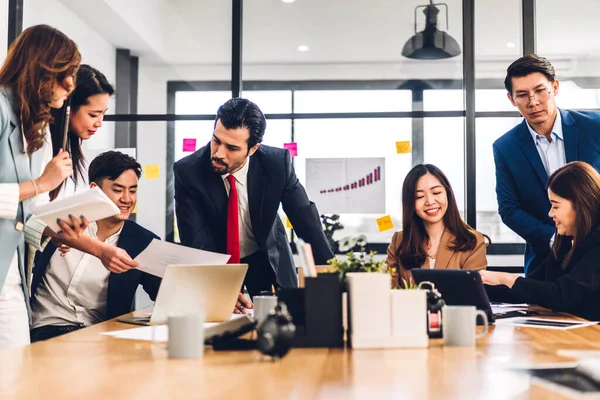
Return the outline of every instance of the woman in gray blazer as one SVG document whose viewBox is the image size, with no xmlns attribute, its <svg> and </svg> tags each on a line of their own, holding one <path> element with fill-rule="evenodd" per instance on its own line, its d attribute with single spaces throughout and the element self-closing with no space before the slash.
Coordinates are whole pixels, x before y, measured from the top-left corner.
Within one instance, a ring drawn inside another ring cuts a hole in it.
<svg viewBox="0 0 600 400">
<path fill-rule="evenodd" d="M 75 77 L 81 58 L 76 44 L 61 32 L 46 25 L 28 27 L 11 46 L 0 70 L 0 238 L 0 340 L 0 349 L 29 344 L 29 309 L 25 265 L 25 239 L 30 243 L 41 241 L 42 232 L 29 222 L 31 202 L 39 195 L 53 190 L 72 174 L 72 162 L 68 152 L 60 151 L 53 159 L 48 128 L 51 119 L 50 108 L 60 108 L 75 85 Z"/>
</svg>

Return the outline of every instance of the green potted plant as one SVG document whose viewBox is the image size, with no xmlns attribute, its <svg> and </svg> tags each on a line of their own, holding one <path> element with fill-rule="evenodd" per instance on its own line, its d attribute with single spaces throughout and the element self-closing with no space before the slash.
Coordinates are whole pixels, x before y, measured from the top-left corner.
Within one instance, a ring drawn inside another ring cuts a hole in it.
<svg viewBox="0 0 600 400">
<path fill-rule="evenodd" d="M 328 260 L 328 264 L 332 266 L 335 271 L 339 273 L 342 280 L 345 279 L 347 273 L 375 272 L 379 272 L 381 273 L 386 272 L 386 265 L 384 261 L 375 261 L 374 257 L 377 253 L 373 251 L 366 254 L 363 247 L 363 251 L 358 253 L 351 251 L 347 253 L 347 259 L 341 260 L 336 257 Z"/>
</svg>

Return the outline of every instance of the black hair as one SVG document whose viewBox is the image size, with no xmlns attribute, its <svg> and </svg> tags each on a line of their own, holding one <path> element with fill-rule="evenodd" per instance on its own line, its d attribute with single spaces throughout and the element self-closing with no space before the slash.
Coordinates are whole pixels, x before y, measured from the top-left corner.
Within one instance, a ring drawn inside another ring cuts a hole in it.
<svg viewBox="0 0 600 400">
<path fill-rule="evenodd" d="M 51 110 L 55 121 L 50 126 L 53 148 L 53 156 L 57 155 L 59 150 L 63 145 L 63 137 L 66 112 L 66 107 L 70 105 L 71 109 L 71 115 L 77 111 L 81 106 L 88 104 L 90 97 L 100 94 L 107 94 L 111 97 L 115 91 L 113 87 L 108 81 L 104 74 L 92 67 L 86 64 L 81 64 L 76 76 L 76 86 L 72 94 L 61 109 Z M 83 180 L 85 168 L 85 158 L 81 146 L 81 139 L 74 132 L 69 131 L 68 136 L 68 146 L 73 165 L 73 182 L 77 185 L 79 175 Z M 62 187 L 62 184 L 51 192 L 51 198 L 55 198 Z"/>
<path fill-rule="evenodd" d="M 567 268 L 576 251 L 589 234 L 600 230 L 600 215 L 597 211 L 600 207 L 600 174 L 590 165 L 584 162 L 576 161 L 567 164 L 556 170 L 548 179 L 547 188 L 556 195 L 571 202 L 576 215 L 573 236 L 567 236 L 556 233 L 556 238 L 553 245 L 553 254 L 556 260 L 561 261 L 563 269 Z M 565 242 L 572 243 L 571 248 L 562 261 L 560 252 Z"/>
<path fill-rule="evenodd" d="M 422 219 L 417 214 L 415 208 L 417 184 L 421 177 L 427 174 L 433 175 L 440 183 L 446 192 L 447 200 L 447 209 L 443 219 L 445 228 L 455 236 L 455 241 L 449 245 L 450 250 L 463 252 L 472 250 L 476 247 L 477 239 L 471 227 L 461 219 L 454 193 L 449 181 L 445 174 L 437 167 L 431 164 L 419 164 L 412 168 L 404 179 L 402 190 L 403 226 L 403 235 L 397 253 L 403 267 L 407 269 L 420 268 L 426 260 L 427 254 L 423 245 L 429 238 Z"/>
<path fill-rule="evenodd" d="M 509 94 L 512 94 L 512 77 L 523 77 L 537 72 L 541 73 L 551 82 L 556 81 L 556 76 L 554 68 L 550 62 L 546 58 L 533 54 L 529 54 L 518 59 L 511 64 L 508 68 L 506 77 L 504 81 L 504 85 Z"/>
<path fill-rule="evenodd" d="M 234 98 L 229 100 L 218 108 L 215 123 L 215 127 L 218 120 L 220 120 L 224 127 L 228 129 L 248 128 L 250 135 L 248 141 L 248 151 L 257 144 L 262 142 L 266 127 L 266 120 L 264 115 L 260 109 L 255 103 L 243 98 Z"/>
<path fill-rule="evenodd" d="M 100 186 L 103 179 L 115 180 L 123 173 L 128 170 L 133 170 L 138 178 L 139 179 L 141 177 L 142 167 L 134 158 L 126 154 L 116 151 L 105 151 L 99 155 L 90 163 L 88 171 L 89 183 L 94 182 Z"/>
</svg>

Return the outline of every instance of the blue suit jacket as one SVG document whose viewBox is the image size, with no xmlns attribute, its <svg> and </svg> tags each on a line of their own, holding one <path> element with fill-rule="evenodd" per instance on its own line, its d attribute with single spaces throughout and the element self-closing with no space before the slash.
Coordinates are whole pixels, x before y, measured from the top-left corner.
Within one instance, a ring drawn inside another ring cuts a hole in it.
<svg viewBox="0 0 600 400">
<path fill-rule="evenodd" d="M 283 287 L 298 287 L 297 276 L 288 240 L 278 212 L 281 203 L 298 236 L 311 245 L 316 264 L 325 264 L 327 260 L 334 256 L 323 233 L 319 214 L 315 205 L 308 198 L 305 190 L 296 177 L 289 152 L 283 149 L 262 145 L 251 157 L 248 174 L 248 197 L 250 218 L 254 236 L 260 250 L 267 254 L 271 267 L 275 272 L 278 284 Z M 212 170 L 211 163 L 210 144 L 174 164 L 176 213 L 181 243 L 186 246 L 211 251 L 226 253 L 227 200 L 228 196 L 221 176 Z"/>
<path fill-rule="evenodd" d="M 107 319 L 111 319 L 124 314 L 131 312 L 134 298 L 138 285 L 142 285 L 152 300 L 155 300 L 161 281 L 158 277 L 134 269 L 120 274 L 110 273 L 107 294 Z M 160 239 L 155 234 L 132 221 L 125 221 L 116 246 L 123 249 L 133 258 L 140 254 L 150 243 L 154 239 Z M 35 293 L 41 282 L 50 261 L 56 250 L 55 244 L 49 243 L 42 254 L 37 256 L 34 267 L 31 290 L 31 303 L 35 303 Z"/>
<path fill-rule="evenodd" d="M 550 250 L 549 243 L 555 232 L 555 226 L 548 214 L 550 207 L 546 187 L 548 176 L 524 119 L 523 122 L 502 136 L 494 143 L 493 147 L 496 170 L 496 190 L 500 216 L 505 224 L 520 236 L 526 240 L 525 261 L 525 275 L 531 275 L 548 255 Z M 592 165 L 596 170 L 600 170 L 600 113 L 559 110 L 561 114 L 566 161 L 583 161 Z"/>
</svg>

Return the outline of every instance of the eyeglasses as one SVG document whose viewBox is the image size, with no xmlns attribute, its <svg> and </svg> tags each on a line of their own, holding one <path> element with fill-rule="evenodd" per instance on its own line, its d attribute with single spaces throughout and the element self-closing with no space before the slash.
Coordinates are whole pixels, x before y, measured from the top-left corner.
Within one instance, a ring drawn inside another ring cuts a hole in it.
<svg viewBox="0 0 600 400">
<path fill-rule="evenodd" d="M 522 106 L 526 106 L 529 104 L 530 98 L 534 98 L 536 100 L 541 103 L 545 103 L 549 100 L 551 91 L 552 90 L 543 89 L 539 89 L 534 92 L 534 95 L 530 96 L 524 93 L 521 93 L 513 97 L 514 102 Z"/>
</svg>

